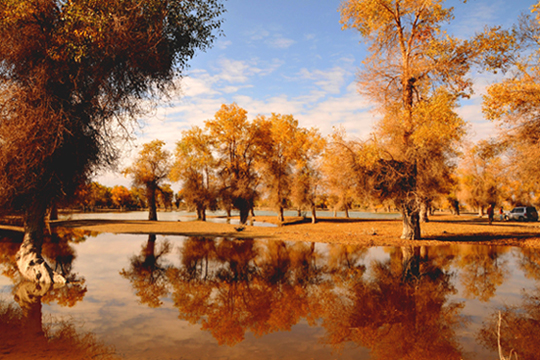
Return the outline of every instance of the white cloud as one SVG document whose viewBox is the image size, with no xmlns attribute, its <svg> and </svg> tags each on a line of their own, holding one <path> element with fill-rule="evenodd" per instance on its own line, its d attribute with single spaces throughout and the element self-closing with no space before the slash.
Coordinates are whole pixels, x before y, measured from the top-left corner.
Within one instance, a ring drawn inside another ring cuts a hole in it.
<svg viewBox="0 0 540 360">
<path fill-rule="evenodd" d="M 288 48 L 293 45 L 296 41 L 295 41 L 291 39 L 285 38 L 278 35 L 274 38 L 267 41 L 270 47 L 280 49 L 284 49 Z"/>
<path fill-rule="evenodd" d="M 231 45 L 232 45 L 232 41 L 220 39 L 220 40 L 217 41 L 216 46 L 218 49 L 223 50 L 227 48 Z"/>
<path fill-rule="evenodd" d="M 316 70 L 310 71 L 304 68 L 300 70 L 299 77 L 305 79 L 312 80 L 315 85 L 319 87 L 326 92 L 332 94 L 339 94 L 342 88 L 346 82 L 346 78 L 350 76 L 351 72 L 342 67 L 335 67 L 328 70 Z"/>
</svg>

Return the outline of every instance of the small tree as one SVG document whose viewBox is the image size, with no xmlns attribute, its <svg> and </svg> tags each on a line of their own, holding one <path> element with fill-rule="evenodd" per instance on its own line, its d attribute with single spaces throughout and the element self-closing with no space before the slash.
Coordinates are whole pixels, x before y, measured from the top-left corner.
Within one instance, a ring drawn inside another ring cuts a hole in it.
<svg viewBox="0 0 540 360">
<path fill-rule="evenodd" d="M 474 208 L 478 211 L 479 217 L 484 214 L 483 210 L 491 204 L 498 204 L 504 196 L 502 192 L 502 187 L 505 182 L 505 165 L 502 160 L 501 155 L 501 145 L 494 141 L 488 141 L 484 140 L 471 147 L 466 151 L 459 170 L 460 174 L 461 192 L 461 196 L 468 205 Z"/>
<path fill-rule="evenodd" d="M 149 208 L 149 215 L 148 219 L 152 221 L 157 221 L 157 193 L 160 189 L 160 185 L 168 176 L 171 168 L 170 159 L 170 153 L 162 147 L 166 144 L 160 140 L 155 140 L 151 142 L 144 144 L 138 156 L 132 165 L 124 170 L 125 176 L 132 176 L 133 186 L 144 186 L 146 190 L 147 203 Z"/>
</svg>

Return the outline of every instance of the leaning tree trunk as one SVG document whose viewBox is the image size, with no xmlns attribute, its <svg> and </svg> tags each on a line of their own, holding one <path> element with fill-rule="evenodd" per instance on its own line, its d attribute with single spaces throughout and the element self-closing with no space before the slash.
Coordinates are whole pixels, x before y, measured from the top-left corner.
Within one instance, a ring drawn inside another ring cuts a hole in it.
<svg viewBox="0 0 540 360">
<path fill-rule="evenodd" d="M 420 219 L 419 212 L 416 210 L 408 209 L 407 207 L 403 207 L 401 211 L 403 220 L 403 230 L 401 238 L 411 240 L 417 240 L 421 239 L 420 223 Z"/>
<path fill-rule="evenodd" d="M 25 211 L 24 218 L 24 234 L 23 241 L 19 250 L 16 255 L 16 260 L 18 268 L 23 278 L 35 283 L 56 284 L 65 284 L 65 278 L 52 270 L 50 266 L 46 263 L 41 254 L 45 227 L 46 206 L 37 204 Z"/>
<path fill-rule="evenodd" d="M 312 222 L 313 224 L 317 223 L 316 207 L 314 206 L 311 207 L 312 217 Z"/>
</svg>

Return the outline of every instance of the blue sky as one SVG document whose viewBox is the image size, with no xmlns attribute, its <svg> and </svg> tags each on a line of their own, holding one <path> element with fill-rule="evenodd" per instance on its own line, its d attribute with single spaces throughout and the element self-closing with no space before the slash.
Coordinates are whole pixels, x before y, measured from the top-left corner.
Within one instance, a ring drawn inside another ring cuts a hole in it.
<svg viewBox="0 0 540 360">
<path fill-rule="evenodd" d="M 378 116 L 370 111 L 370 103 L 357 92 L 356 73 L 366 55 L 365 48 L 358 33 L 352 30 L 341 30 L 339 11 L 340 0 L 225 0 L 224 4 L 227 11 L 224 15 L 223 32 L 212 48 L 195 56 L 180 83 L 180 92 L 144 120 L 144 125 L 137 135 L 135 146 L 125 153 L 119 168 L 128 166 L 139 149 L 137 145 L 156 139 L 164 140 L 171 151 L 181 135 L 181 131 L 194 125 L 203 126 L 205 120 L 212 118 L 221 105 L 235 102 L 247 111 L 250 119 L 259 114 L 281 113 L 291 114 L 305 127 L 317 127 L 323 135 L 329 134 L 334 126 L 342 124 L 350 135 L 362 138 L 368 136 Z M 467 39 L 488 25 L 498 25 L 509 27 L 517 21 L 519 14 L 528 12 L 535 0 L 468 0 L 466 4 L 456 0 L 450 0 L 445 3 L 455 8 L 455 19 L 448 27 L 449 33 Z M 497 79 L 487 74 L 478 74 L 473 99 L 463 103 L 459 111 L 462 117 L 471 124 L 469 138 L 474 141 L 496 134 L 495 126 L 482 118 L 481 97 L 486 86 Z M 100 174 L 96 180 L 108 186 L 119 184 L 129 186 L 129 180 L 113 172 Z"/>
</svg>

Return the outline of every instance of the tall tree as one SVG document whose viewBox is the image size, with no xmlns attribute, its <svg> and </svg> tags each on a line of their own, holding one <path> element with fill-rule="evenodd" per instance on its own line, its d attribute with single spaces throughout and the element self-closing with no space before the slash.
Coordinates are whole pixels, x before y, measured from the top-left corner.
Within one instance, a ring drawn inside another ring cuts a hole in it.
<svg viewBox="0 0 540 360">
<path fill-rule="evenodd" d="M 211 137 L 198 127 L 192 127 L 191 129 L 183 132 L 181 140 L 176 143 L 175 160 L 171 170 L 170 177 L 172 181 L 182 181 L 182 193 L 185 195 L 183 199 L 188 206 L 196 209 L 198 220 L 206 221 L 206 209 L 215 210 L 217 193 L 216 164 L 212 151 L 213 150 Z"/>
<path fill-rule="evenodd" d="M 359 91 L 373 100 L 383 118 L 383 126 L 392 123 L 391 131 L 384 130 L 376 143 L 382 146 L 381 156 L 373 173 L 380 184 L 380 192 L 393 200 L 403 217 L 403 239 L 420 239 L 420 211 L 423 197 L 420 184 L 426 180 L 421 178 L 422 172 L 423 152 L 417 138 L 423 126 L 418 122 L 425 118 L 423 108 L 429 107 L 428 119 L 441 125 L 448 117 L 451 106 L 442 118 L 433 112 L 441 100 L 440 91 L 455 99 L 471 92 L 472 81 L 466 77 L 472 65 L 481 61 L 486 68 L 498 68 L 506 65 L 503 55 L 514 39 L 505 32 L 499 32 L 495 29 L 487 29 L 470 41 L 465 41 L 449 36 L 441 26 L 453 18 L 452 9 L 443 8 L 444 0 L 347 0 L 342 3 L 340 10 L 343 27 L 358 30 L 369 46 L 370 55 L 364 62 L 364 66 L 360 73 Z M 457 126 L 456 131 L 463 131 Z"/>
<path fill-rule="evenodd" d="M 68 194 L 100 166 L 112 162 L 116 153 L 113 144 L 118 128 L 129 128 L 145 109 L 140 99 L 155 100 L 173 88 L 175 77 L 181 76 L 189 60 L 199 49 L 204 50 L 210 46 L 220 25 L 223 8 L 219 0 L 168 1 L 156 0 L 107 0 L 103 1 L 85 0 L 0 0 L 0 130 L 0 209 L 20 210 L 24 214 L 26 236 L 21 247 L 18 265 L 22 275 L 32 281 L 49 282 L 62 280 L 54 275 L 41 256 L 41 247 L 45 213 L 52 200 L 60 194 Z"/>
<path fill-rule="evenodd" d="M 306 208 L 312 211 L 312 223 L 317 223 L 316 207 L 316 203 L 319 191 L 322 181 L 321 158 L 327 143 L 316 128 L 311 129 L 303 129 L 298 135 L 299 141 L 302 145 L 298 152 L 293 177 L 291 193 L 291 200 L 299 209 Z"/>
<path fill-rule="evenodd" d="M 236 103 L 229 105 L 223 104 L 213 119 L 205 122 L 206 129 L 213 140 L 216 151 L 218 173 L 222 182 L 220 192 L 225 194 L 235 208 L 239 210 L 241 223 L 246 224 L 250 211 L 253 207 L 257 194 L 256 188 L 260 179 L 255 168 L 256 162 L 261 155 L 259 149 L 262 143 L 267 140 L 261 136 L 261 130 L 255 122 L 247 121 L 247 111 L 241 108 Z"/>
<path fill-rule="evenodd" d="M 261 143 L 260 151 L 261 155 L 258 163 L 261 174 L 262 182 L 267 192 L 269 202 L 278 211 L 278 220 L 284 222 L 284 210 L 290 202 L 291 198 L 291 191 L 293 187 L 293 178 L 296 163 L 300 160 L 306 140 L 302 135 L 304 129 L 300 128 L 296 119 L 291 115 L 284 115 L 273 113 L 271 117 L 259 116 L 256 121 L 259 127 L 264 134 L 265 142 Z"/>
<path fill-rule="evenodd" d="M 132 177 L 133 186 L 143 186 L 146 190 L 146 194 L 149 211 L 149 220 L 153 221 L 157 221 L 157 194 L 160 190 L 161 183 L 168 177 L 171 166 L 170 155 L 169 151 L 162 149 L 165 144 L 162 140 L 155 140 L 148 143 L 144 144 L 137 158 L 132 165 L 124 170 L 124 174 Z"/>
<path fill-rule="evenodd" d="M 334 210 L 334 217 L 338 210 L 344 211 L 347 218 L 349 217 L 349 211 L 355 198 L 356 198 L 358 181 L 355 165 L 355 159 L 354 152 L 346 138 L 345 128 L 335 128 L 333 133 L 328 138 L 328 144 L 323 155 L 322 170 L 323 168 L 325 187 L 326 191 L 330 196 L 332 206 Z"/>
</svg>

